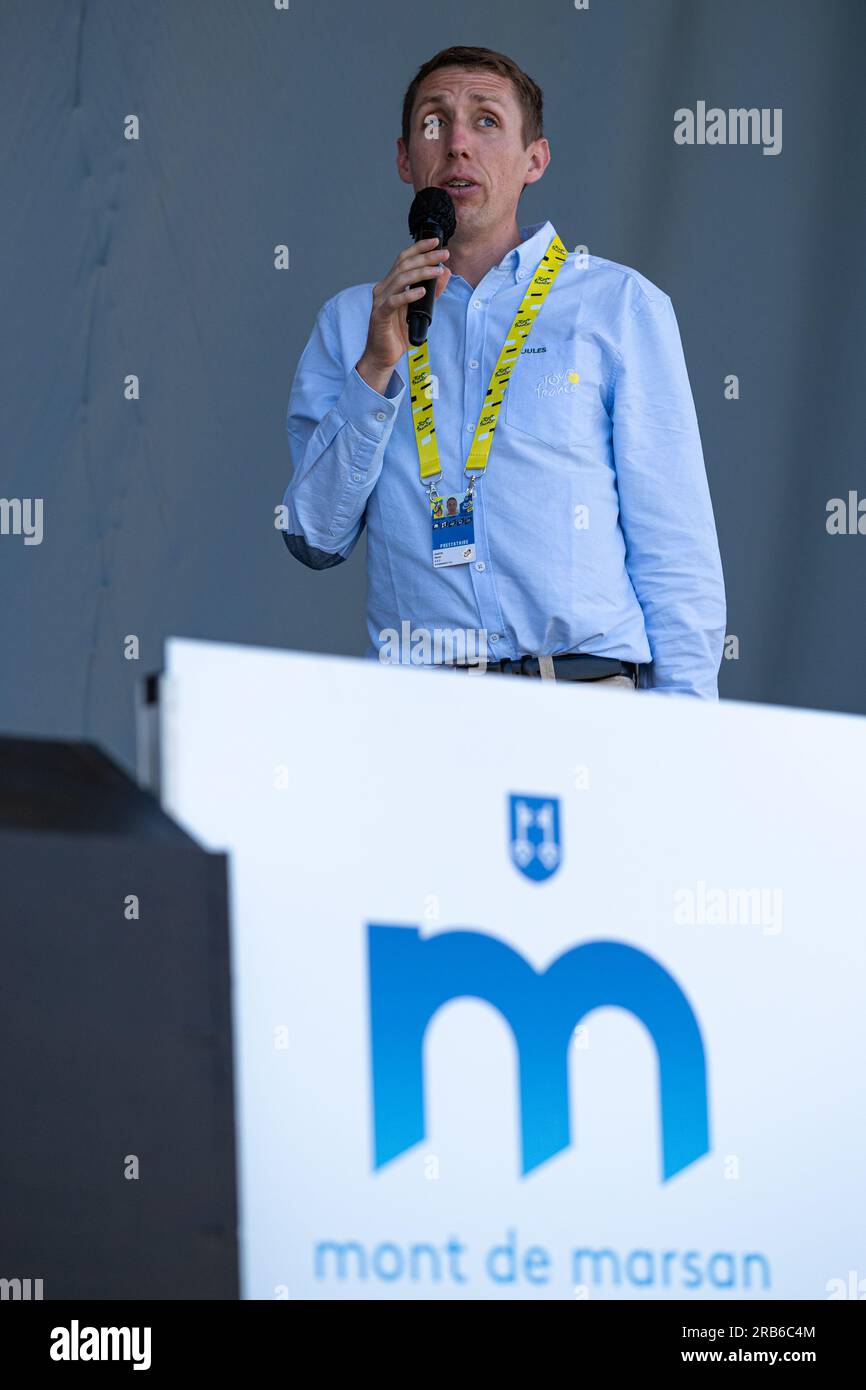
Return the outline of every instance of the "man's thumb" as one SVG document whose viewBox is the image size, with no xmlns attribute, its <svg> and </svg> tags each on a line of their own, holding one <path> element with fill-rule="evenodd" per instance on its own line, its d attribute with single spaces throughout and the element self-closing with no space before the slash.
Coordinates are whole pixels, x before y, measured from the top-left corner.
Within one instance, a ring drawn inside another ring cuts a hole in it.
<svg viewBox="0 0 866 1390">
<path fill-rule="evenodd" d="M 434 301 L 441 295 L 451 277 L 451 272 L 446 265 L 443 269 L 443 273 L 438 279 L 435 292 Z"/>
</svg>

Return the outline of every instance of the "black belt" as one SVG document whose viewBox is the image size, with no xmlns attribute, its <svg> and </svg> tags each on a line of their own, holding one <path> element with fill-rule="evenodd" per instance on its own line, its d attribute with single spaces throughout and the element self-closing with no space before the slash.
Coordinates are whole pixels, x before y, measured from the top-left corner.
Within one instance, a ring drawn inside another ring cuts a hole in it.
<svg viewBox="0 0 866 1390">
<path fill-rule="evenodd" d="M 570 681 L 596 681 L 620 674 L 629 676 L 636 686 L 638 677 L 638 666 L 633 662 L 587 653 L 564 653 L 552 657 L 556 679 Z M 516 659 L 504 659 L 497 662 L 488 662 L 483 669 L 488 672 L 526 676 L 540 676 L 538 656 L 524 655 Z M 478 669 L 481 663 L 454 663 L 454 669 L 463 670 Z"/>
</svg>

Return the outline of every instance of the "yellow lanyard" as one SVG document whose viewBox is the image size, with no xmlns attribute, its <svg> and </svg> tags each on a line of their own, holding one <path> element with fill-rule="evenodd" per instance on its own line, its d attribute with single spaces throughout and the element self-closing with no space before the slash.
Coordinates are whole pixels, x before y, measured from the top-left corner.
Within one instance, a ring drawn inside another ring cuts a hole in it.
<svg viewBox="0 0 866 1390">
<path fill-rule="evenodd" d="M 560 238 L 555 235 L 542 258 L 511 325 L 490 380 L 464 471 L 477 470 L 479 477 L 487 465 L 499 414 L 512 371 L 557 275 L 566 261 L 568 253 Z M 427 340 L 420 347 L 408 353 L 411 404 L 421 483 L 429 486 L 442 475 L 435 425 Z"/>
</svg>

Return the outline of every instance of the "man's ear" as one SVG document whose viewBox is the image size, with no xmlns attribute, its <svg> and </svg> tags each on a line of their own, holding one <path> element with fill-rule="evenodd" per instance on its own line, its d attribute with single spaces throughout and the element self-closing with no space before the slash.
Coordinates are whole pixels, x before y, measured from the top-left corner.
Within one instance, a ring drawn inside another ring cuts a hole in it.
<svg viewBox="0 0 866 1390">
<path fill-rule="evenodd" d="M 550 149 L 547 139 L 542 138 L 533 142 L 529 148 L 530 156 L 530 163 L 526 173 L 524 186 L 538 181 L 546 170 L 551 158 Z"/>
<path fill-rule="evenodd" d="M 408 150 L 404 140 L 400 137 L 397 138 L 397 154 L 396 159 L 398 172 L 402 182 L 411 184 L 413 180 L 410 168 Z"/>
</svg>

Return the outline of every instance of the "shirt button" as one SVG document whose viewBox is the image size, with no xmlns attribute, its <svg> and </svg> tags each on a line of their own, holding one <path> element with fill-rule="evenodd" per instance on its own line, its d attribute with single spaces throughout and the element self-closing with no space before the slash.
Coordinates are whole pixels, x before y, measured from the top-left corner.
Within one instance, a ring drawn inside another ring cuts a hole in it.
<svg viewBox="0 0 866 1390">
<path fill-rule="evenodd" d="M 490 641 L 493 643 L 498 642 L 500 635 L 497 633 L 491 633 L 490 636 Z"/>
<path fill-rule="evenodd" d="M 473 432 L 474 428 L 474 427 L 471 423 L 467 423 L 466 427 L 465 427 L 467 432 Z"/>
<path fill-rule="evenodd" d="M 482 308 L 482 302 L 479 298 L 473 301 L 473 307 L 477 309 Z"/>
<path fill-rule="evenodd" d="M 521 268 L 517 273 L 517 278 L 521 280 L 526 278 L 527 272 Z"/>
<path fill-rule="evenodd" d="M 481 561 L 477 561 L 475 564 L 475 567 L 478 572 L 483 572 L 485 569 L 485 562 Z"/>
<path fill-rule="evenodd" d="M 362 475 L 359 473 L 354 473 L 352 476 L 353 481 L 357 483 L 362 481 Z"/>
<path fill-rule="evenodd" d="M 381 411 L 377 411 L 375 415 L 376 420 L 380 422 L 386 420 L 386 413 Z"/>
<path fill-rule="evenodd" d="M 471 369 L 477 369 L 479 365 L 478 359 L 471 359 L 468 364 Z"/>
</svg>

